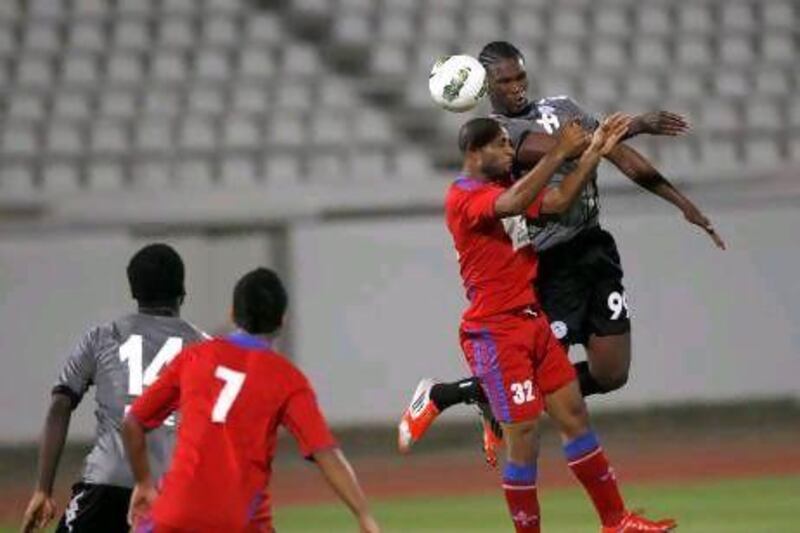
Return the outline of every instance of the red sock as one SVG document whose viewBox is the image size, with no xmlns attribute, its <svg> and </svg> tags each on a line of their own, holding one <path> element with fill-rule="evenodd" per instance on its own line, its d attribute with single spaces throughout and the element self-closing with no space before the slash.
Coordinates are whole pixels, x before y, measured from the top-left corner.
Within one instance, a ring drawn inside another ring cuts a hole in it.
<svg viewBox="0 0 800 533">
<path fill-rule="evenodd" d="M 572 471 L 588 493 L 604 526 L 616 526 L 625 514 L 625 505 L 619 490 L 614 473 L 602 449 L 593 433 L 589 433 L 565 445 L 565 451 Z"/>
<path fill-rule="evenodd" d="M 509 511 L 517 533 L 540 533 L 540 515 L 536 479 L 536 466 L 521 467 L 507 462 L 504 472 L 503 487 Z"/>
</svg>

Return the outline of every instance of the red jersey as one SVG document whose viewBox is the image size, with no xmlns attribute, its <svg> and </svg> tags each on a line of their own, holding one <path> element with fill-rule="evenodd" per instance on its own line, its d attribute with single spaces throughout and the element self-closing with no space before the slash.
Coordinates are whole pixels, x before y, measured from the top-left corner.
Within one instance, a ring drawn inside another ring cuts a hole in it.
<svg viewBox="0 0 800 533">
<path fill-rule="evenodd" d="M 224 339 L 215 339 L 194 345 L 181 352 L 153 384 L 133 404 L 130 412 L 145 428 L 156 428 L 176 408 L 181 413 L 175 450 L 171 464 L 162 481 L 160 494 L 154 505 L 152 519 L 159 525 L 202 532 L 270 530 L 267 486 L 269 482 L 278 426 L 283 425 L 294 435 L 304 456 L 337 445 L 317 405 L 315 394 L 307 378 L 285 358 L 270 349 L 269 344 L 259 338 L 239 333 Z"/>
<path fill-rule="evenodd" d="M 537 258 L 531 246 L 523 216 L 511 217 L 501 220 L 497 219 L 495 213 L 495 200 L 507 189 L 495 183 L 481 181 L 461 176 L 450 185 L 445 202 L 446 224 L 452 236 L 457 253 L 462 279 L 469 305 L 463 315 L 464 322 L 485 318 L 536 303 L 536 298 L 532 285 L 537 269 Z M 526 217 L 535 218 L 539 215 L 543 194 L 540 194 L 526 213 Z"/>
</svg>

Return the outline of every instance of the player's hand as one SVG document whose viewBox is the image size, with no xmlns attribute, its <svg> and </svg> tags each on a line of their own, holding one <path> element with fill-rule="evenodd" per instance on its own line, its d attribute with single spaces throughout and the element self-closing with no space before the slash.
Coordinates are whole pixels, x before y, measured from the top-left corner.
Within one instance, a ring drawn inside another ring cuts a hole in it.
<svg viewBox="0 0 800 533">
<path fill-rule="evenodd" d="M 687 119 L 683 116 L 679 114 L 661 110 L 662 111 L 654 111 L 638 115 L 633 119 L 632 132 L 656 135 L 676 136 L 686 134 L 690 129 L 690 125 Z"/>
<path fill-rule="evenodd" d="M 56 511 L 56 505 L 52 496 L 42 491 L 37 490 L 32 497 L 25 512 L 22 525 L 20 531 L 25 533 L 44 528 L 54 518 Z"/>
<path fill-rule="evenodd" d="M 587 152 L 593 152 L 602 157 L 606 156 L 620 141 L 626 134 L 630 125 L 632 120 L 631 116 L 620 112 L 607 116 L 593 134 Z"/>
<path fill-rule="evenodd" d="M 726 246 L 723 240 L 716 231 L 711 222 L 703 213 L 696 208 L 687 208 L 683 213 L 687 221 L 703 229 L 709 236 L 717 247 L 722 250 L 726 250 Z"/>
<path fill-rule="evenodd" d="M 589 144 L 590 135 L 581 125 L 578 119 L 574 119 L 568 123 L 559 130 L 556 148 L 565 158 L 569 159 L 577 156 L 583 152 Z"/>
<path fill-rule="evenodd" d="M 380 528 L 375 519 L 370 515 L 369 515 L 359 518 L 359 523 L 360 533 L 380 533 Z"/>
<path fill-rule="evenodd" d="M 127 520 L 130 526 L 135 526 L 138 520 L 146 518 L 150 513 L 152 506 L 156 499 L 158 494 L 156 487 L 151 483 L 137 483 L 134 487 L 129 507 Z"/>
</svg>

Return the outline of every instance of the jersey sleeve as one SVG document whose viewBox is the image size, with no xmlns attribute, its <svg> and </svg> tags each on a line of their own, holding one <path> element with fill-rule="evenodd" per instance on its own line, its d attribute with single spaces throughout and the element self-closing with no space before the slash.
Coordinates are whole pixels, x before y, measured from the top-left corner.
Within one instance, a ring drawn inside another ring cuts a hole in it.
<svg viewBox="0 0 800 533">
<path fill-rule="evenodd" d="M 566 117 L 564 124 L 568 121 L 575 119 L 579 120 L 582 127 L 593 132 L 598 127 L 600 123 L 598 118 L 594 115 L 584 110 L 576 101 L 569 97 L 565 96 L 554 99 L 553 103 L 558 107 L 561 114 Z"/>
<path fill-rule="evenodd" d="M 497 199 L 502 193 L 503 189 L 499 187 L 490 185 L 486 185 L 466 190 L 459 190 L 456 201 L 458 213 L 468 227 L 475 228 L 485 223 L 496 219 L 495 203 Z"/>
<path fill-rule="evenodd" d="M 160 426 L 167 417 L 178 408 L 180 397 L 180 381 L 182 369 L 189 354 L 189 350 L 182 350 L 160 374 L 157 380 L 151 385 L 135 400 L 129 412 L 129 416 L 133 416 L 141 425 L 148 429 L 154 429 Z"/>
<path fill-rule="evenodd" d="M 281 422 L 294 437 L 298 444 L 301 454 L 308 459 L 316 452 L 335 447 L 337 443 L 319 407 L 314 391 L 306 378 L 300 374 L 297 388 L 288 398 L 285 405 Z"/>
<path fill-rule="evenodd" d="M 83 396 L 93 382 L 96 369 L 96 357 L 95 357 L 98 329 L 96 328 L 87 332 L 80 340 L 69 355 L 57 379 L 52 392 L 66 395 L 72 400 L 73 408 L 79 404 Z"/>
</svg>

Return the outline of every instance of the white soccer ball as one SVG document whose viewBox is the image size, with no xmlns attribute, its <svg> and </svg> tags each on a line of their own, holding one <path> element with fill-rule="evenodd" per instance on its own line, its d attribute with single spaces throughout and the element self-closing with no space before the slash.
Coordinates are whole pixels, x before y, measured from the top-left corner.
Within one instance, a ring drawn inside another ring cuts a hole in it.
<svg viewBox="0 0 800 533">
<path fill-rule="evenodd" d="M 485 69 L 474 57 L 467 55 L 454 55 L 439 59 L 433 67 L 429 77 L 429 90 L 434 101 L 440 106 L 449 111 L 456 112 L 464 112 L 473 108 L 480 102 L 486 91 L 485 81 L 486 75 Z"/>
</svg>

